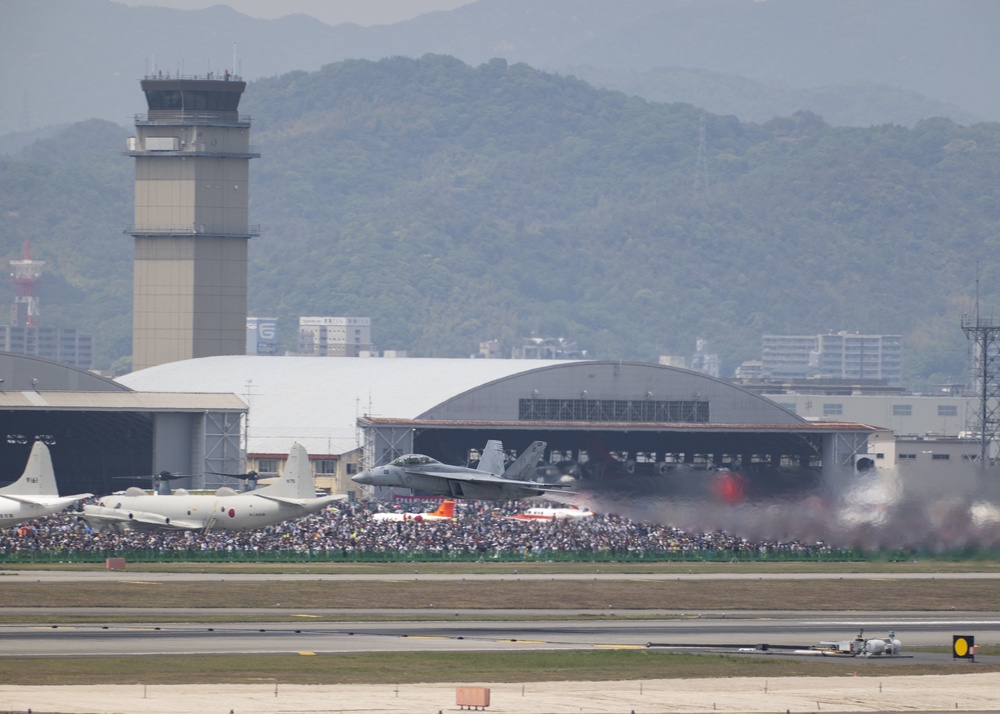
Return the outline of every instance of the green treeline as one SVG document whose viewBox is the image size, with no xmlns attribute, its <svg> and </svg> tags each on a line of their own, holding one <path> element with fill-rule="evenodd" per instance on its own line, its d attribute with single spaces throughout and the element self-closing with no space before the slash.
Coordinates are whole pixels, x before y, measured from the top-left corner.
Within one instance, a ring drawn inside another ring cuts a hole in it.
<svg viewBox="0 0 1000 714">
<path fill-rule="evenodd" d="M 598 358 L 655 360 L 662 354 L 690 355 L 699 336 L 721 355 L 726 374 L 742 360 L 758 358 L 763 333 L 806 334 L 842 330 L 905 335 L 907 379 L 912 386 L 964 377 L 967 347 L 959 322 L 974 300 L 977 262 L 984 305 L 998 299 L 996 247 L 1000 217 L 1000 124 L 987 123 L 964 127 L 940 118 L 905 127 L 835 128 L 806 111 L 754 125 L 680 104 L 656 104 L 499 59 L 474 68 L 447 56 L 339 62 L 312 73 L 299 72 L 250 83 L 240 108 L 253 119 L 251 141 L 263 156 L 251 163 L 251 222 L 263 228 L 251 245 L 249 314 L 279 316 L 286 347 L 293 348 L 299 315 L 369 315 L 378 348 L 408 350 L 411 356 L 469 356 L 486 339 L 498 339 L 506 353 L 526 335 L 565 337 Z M 122 155 L 128 130 L 97 120 L 77 124 L 15 156 L 0 159 L 0 242 L 7 260 L 19 257 L 24 239 L 32 240 L 34 256 L 47 262 L 41 305 L 46 325 L 76 324 L 96 335 L 102 367 L 130 353 L 131 239 L 121 231 L 131 220 L 131 160 Z"/>
</svg>

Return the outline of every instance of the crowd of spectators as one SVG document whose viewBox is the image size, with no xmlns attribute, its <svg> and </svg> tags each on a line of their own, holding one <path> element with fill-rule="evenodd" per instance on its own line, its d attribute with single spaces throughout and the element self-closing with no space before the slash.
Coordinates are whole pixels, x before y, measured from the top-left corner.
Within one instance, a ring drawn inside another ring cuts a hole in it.
<svg viewBox="0 0 1000 714">
<path fill-rule="evenodd" d="M 738 552 L 793 552 L 804 555 L 829 549 L 822 543 L 778 542 L 774 541 L 754 542 L 723 532 L 691 533 L 663 524 L 637 522 L 608 513 L 582 519 L 521 521 L 508 518 L 523 508 L 523 503 L 460 502 L 452 521 L 397 522 L 374 521 L 370 515 L 387 507 L 373 500 L 339 504 L 313 516 L 247 531 L 94 530 L 72 510 L 0 530 L 0 553 L 21 551 L 293 551 L 313 553 L 338 552 L 345 558 L 358 553 L 412 552 L 416 551 L 478 553 L 485 557 L 500 553 L 533 556 L 556 552 L 584 551 L 627 554 L 696 551 Z M 431 511 L 435 503 L 407 504 L 406 510 Z"/>
</svg>

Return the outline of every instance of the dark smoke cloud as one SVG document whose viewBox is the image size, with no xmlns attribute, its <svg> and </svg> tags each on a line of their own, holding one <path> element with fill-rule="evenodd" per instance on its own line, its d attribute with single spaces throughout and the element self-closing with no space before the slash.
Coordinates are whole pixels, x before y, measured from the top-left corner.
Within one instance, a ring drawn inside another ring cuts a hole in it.
<svg viewBox="0 0 1000 714">
<path fill-rule="evenodd" d="M 728 502 L 718 497 L 704 480 L 700 487 L 681 488 L 656 477 L 629 477 L 596 483 L 580 482 L 574 502 L 599 512 L 615 513 L 637 521 L 669 525 L 694 533 L 720 531 L 755 542 L 772 541 L 811 543 L 822 542 L 834 548 L 859 548 L 871 550 L 908 550 L 933 553 L 970 549 L 986 549 L 1000 546 L 1000 472 L 983 472 L 971 464 L 945 472 L 924 472 L 914 468 L 877 468 L 861 474 L 845 472 L 825 482 L 821 480 L 805 493 L 759 495 L 752 492 L 739 502 Z M 713 472 L 704 471 L 691 475 L 690 483 L 712 478 Z"/>
</svg>

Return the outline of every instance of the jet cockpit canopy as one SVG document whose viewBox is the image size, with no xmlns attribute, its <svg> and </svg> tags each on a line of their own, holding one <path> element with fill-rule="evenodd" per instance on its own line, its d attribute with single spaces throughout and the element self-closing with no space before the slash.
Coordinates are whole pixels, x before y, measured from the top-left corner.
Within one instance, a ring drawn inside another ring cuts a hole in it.
<svg viewBox="0 0 1000 714">
<path fill-rule="evenodd" d="M 436 460 L 428 456 L 419 454 L 406 454 L 397 458 L 390 463 L 391 466 L 400 466 L 400 467 L 432 464 L 441 463 Z"/>
</svg>

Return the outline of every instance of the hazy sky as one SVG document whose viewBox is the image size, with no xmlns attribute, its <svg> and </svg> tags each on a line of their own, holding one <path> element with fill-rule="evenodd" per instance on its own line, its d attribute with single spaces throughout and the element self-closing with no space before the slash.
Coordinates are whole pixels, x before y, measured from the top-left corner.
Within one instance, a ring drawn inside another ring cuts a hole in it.
<svg viewBox="0 0 1000 714">
<path fill-rule="evenodd" d="M 291 14 L 306 14 L 332 25 L 351 22 L 361 25 L 389 24 L 409 19 L 425 13 L 440 10 L 449 10 L 469 3 L 474 0 L 117 0 L 127 5 L 146 5 L 188 10 L 204 8 L 215 5 L 227 5 L 244 14 L 257 18 L 271 19 Z"/>
</svg>

